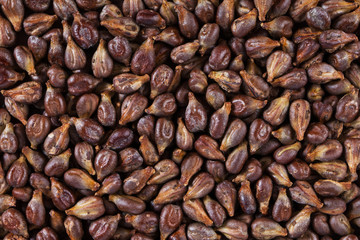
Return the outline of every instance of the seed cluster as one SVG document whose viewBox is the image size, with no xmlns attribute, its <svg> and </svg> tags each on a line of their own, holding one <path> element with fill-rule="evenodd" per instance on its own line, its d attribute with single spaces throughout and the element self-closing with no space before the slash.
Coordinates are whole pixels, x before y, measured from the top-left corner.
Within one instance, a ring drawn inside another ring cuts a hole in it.
<svg viewBox="0 0 360 240">
<path fill-rule="evenodd" d="M 360 42 L 357 36 L 360 32 L 360 0 L 0 0 L 0 238 L 6 240 L 56 240 L 60 239 L 129 240 L 213 240 L 228 239 L 288 240 L 360 240 L 360 190 L 358 172 L 360 161 L 360 116 L 359 112 L 360 64 Z"/>
</svg>

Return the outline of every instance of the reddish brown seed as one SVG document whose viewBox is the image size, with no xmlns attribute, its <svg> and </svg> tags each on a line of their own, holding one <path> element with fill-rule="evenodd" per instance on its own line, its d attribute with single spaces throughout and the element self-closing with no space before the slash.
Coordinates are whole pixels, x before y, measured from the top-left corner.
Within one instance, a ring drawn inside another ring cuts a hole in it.
<svg viewBox="0 0 360 240">
<path fill-rule="evenodd" d="M 148 211 L 143 213 L 139 215 L 132 215 L 126 214 L 125 217 L 125 222 L 130 224 L 137 230 L 146 234 L 150 234 L 156 232 L 158 228 L 159 220 L 157 214 Z"/>
<path fill-rule="evenodd" d="M 79 118 L 89 118 L 96 110 L 98 106 L 99 101 L 99 97 L 96 94 L 90 93 L 89 94 L 85 93 L 77 100 L 76 105 L 76 112 Z"/>
<path fill-rule="evenodd" d="M 286 192 L 286 188 L 280 188 L 279 193 L 275 202 L 273 206 L 272 212 L 272 216 L 274 220 L 278 222 L 287 221 L 289 220 L 292 214 L 292 204 Z"/>
<path fill-rule="evenodd" d="M 12 207 L 15 207 L 16 205 L 16 200 L 18 200 L 14 197 L 6 194 L 2 194 L 0 197 L 1 202 L 0 205 L 0 213 L 2 213 L 8 209 Z"/>
<path fill-rule="evenodd" d="M 203 200 L 204 205 L 207 212 L 210 218 L 213 222 L 216 227 L 220 227 L 224 222 L 226 218 L 226 213 L 223 207 L 216 201 L 212 199 L 208 196 L 206 196 Z"/>
<path fill-rule="evenodd" d="M 125 212 L 132 214 L 140 214 L 144 212 L 146 208 L 146 205 L 144 201 L 143 201 L 139 198 L 133 196 L 123 195 L 109 195 L 109 201 L 113 202 L 120 211 Z"/>
<path fill-rule="evenodd" d="M 96 172 L 97 178 L 100 181 L 113 172 L 114 172 L 115 168 L 116 167 L 118 162 L 118 158 L 117 153 L 109 149 L 101 149 L 96 155 L 95 159 L 94 160 L 94 168 Z"/>
<path fill-rule="evenodd" d="M 132 18 L 128 17 L 120 17 L 112 18 L 114 17 L 106 19 L 105 19 L 100 22 L 101 26 L 105 27 L 112 35 L 116 37 L 120 36 L 121 37 L 125 37 L 131 39 L 135 38 L 138 34 L 140 30 L 140 28 Z"/>
<path fill-rule="evenodd" d="M 92 161 L 93 161 L 94 156 L 94 152 L 93 147 L 89 144 L 85 142 L 81 142 L 81 143 L 76 144 L 74 150 L 74 156 L 79 166 L 88 171 L 90 175 L 95 175 L 95 172 Z"/>
<path fill-rule="evenodd" d="M 309 227 L 311 218 L 310 217 L 313 212 L 315 212 L 316 209 L 310 206 L 306 205 L 299 213 L 294 216 L 287 222 L 286 227 L 288 231 L 288 236 L 292 238 L 294 238 L 299 237 L 305 233 L 308 228 Z"/>
<path fill-rule="evenodd" d="M 179 169 L 177 165 L 171 160 L 170 159 L 166 159 L 157 163 L 154 167 L 155 171 L 156 171 L 153 176 L 149 179 L 147 183 L 148 185 L 155 184 L 163 184 L 177 176 L 179 173 Z"/>
<path fill-rule="evenodd" d="M 345 162 L 338 160 L 335 161 L 321 162 L 320 162 L 309 164 L 310 168 L 314 170 L 323 177 L 329 179 L 336 181 L 340 181 L 345 179 L 348 174 L 347 171 L 347 165 Z"/>
<path fill-rule="evenodd" d="M 65 50 L 65 54 L 64 58 L 66 67 L 71 70 L 79 70 L 85 67 L 86 63 L 86 57 L 85 53 L 73 40 L 70 36 L 69 36 L 67 40 L 67 46 Z"/>
<path fill-rule="evenodd" d="M 237 196 L 235 187 L 234 186 L 230 181 L 226 180 L 216 185 L 215 191 L 215 195 L 218 201 L 227 211 L 230 217 L 234 216 L 236 200 Z"/>
<path fill-rule="evenodd" d="M 33 195 L 32 199 L 28 202 L 28 204 L 26 208 L 26 218 L 29 223 L 39 227 L 43 226 L 45 224 L 46 216 L 46 211 L 43 202 L 42 192 L 40 190 L 34 190 Z"/>
<path fill-rule="evenodd" d="M 290 123 L 295 132 L 296 132 L 297 138 L 299 141 L 303 140 L 305 132 L 310 122 L 311 114 L 310 105 L 306 100 L 302 100 L 298 99 L 300 100 L 296 100 L 291 103 L 289 113 Z"/>
<path fill-rule="evenodd" d="M 20 235 L 26 238 L 28 238 L 29 237 L 28 228 L 26 221 L 22 213 L 18 210 L 14 208 L 10 208 L 4 212 L 1 217 L 2 225 L 2 227 L 6 230 L 16 235 Z"/>
<path fill-rule="evenodd" d="M 108 91 L 106 91 L 101 93 L 101 100 L 97 110 L 97 118 L 100 124 L 104 126 L 111 126 L 115 125 L 116 119 L 116 111 L 114 106 L 111 101 L 112 93 Z"/>
<path fill-rule="evenodd" d="M 276 162 L 273 162 L 268 166 L 267 171 L 268 171 L 270 175 L 277 184 L 282 185 L 288 187 L 292 186 L 292 183 L 289 178 L 288 173 L 284 165 L 280 164 Z"/>
<path fill-rule="evenodd" d="M 118 214 L 117 215 L 111 216 L 106 216 L 96 220 L 92 222 L 91 223 L 89 227 L 89 232 L 93 239 L 98 240 L 105 239 L 109 239 L 114 235 L 122 215 Z"/>
<path fill-rule="evenodd" d="M 122 182 L 119 174 L 117 173 L 115 173 L 107 177 L 103 180 L 100 188 L 95 194 L 95 196 L 101 196 L 105 194 L 112 194 L 117 192 L 121 189 L 122 185 Z"/>
<path fill-rule="evenodd" d="M 203 56 L 208 50 L 214 47 L 215 47 L 217 41 L 219 37 L 220 32 L 220 28 L 218 24 L 212 23 L 206 23 L 208 24 L 204 24 L 202 28 L 200 30 L 198 36 L 198 38 L 200 45 L 199 53 Z"/>
<path fill-rule="evenodd" d="M 133 73 L 139 75 L 150 74 L 153 70 L 155 67 L 155 59 L 154 40 L 151 38 L 149 38 L 143 42 L 141 46 L 137 49 L 132 58 L 131 63 L 131 69 Z"/>
<path fill-rule="evenodd" d="M 220 27 L 223 31 L 227 32 L 229 31 L 231 27 L 231 23 L 232 23 L 235 17 L 235 1 L 233 0 L 225 0 L 218 6 L 216 14 L 216 22 Z"/>
<path fill-rule="evenodd" d="M 260 37 L 255 37 L 248 39 L 245 43 L 246 52 L 248 56 L 255 59 L 262 58 L 267 56 L 271 53 L 273 49 L 280 46 L 279 42 L 263 36 L 258 36 Z"/>
<path fill-rule="evenodd" d="M 161 211 L 159 222 L 160 234 L 160 239 L 164 240 L 177 229 L 180 225 L 183 217 L 183 213 L 181 207 L 176 205 L 169 204 L 165 206 L 164 207 Z"/>
<path fill-rule="evenodd" d="M 206 100 L 209 105 L 215 109 L 219 109 L 225 102 L 226 101 L 226 97 L 224 91 L 221 90 L 218 84 L 214 83 L 208 86 L 206 90 Z"/>
<path fill-rule="evenodd" d="M 271 133 L 271 126 L 267 124 L 261 119 L 257 119 L 251 123 L 249 130 L 249 139 L 250 153 L 254 153 L 255 152 L 263 145 L 268 141 Z"/>
<path fill-rule="evenodd" d="M 284 228 L 278 223 L 271 219 L 263 217 L 259 217 L 254 220 L 251 225 L 251 232 L 253 236 L 257 239 L 270 239 L 278 237 L 283 237 L 287 236 L 287 232 L 286 228 Z"/>
<path fill-rule="evenodd" d="M 210 137 L 206 135 L 202 135 L 195 141 L 194 146 L 194 147 L 199 154 L 206 158 L 216 160 L 220 160 L 224 161 L 226 159 L 225 158 L 221 152 L 220 152 L 218 144 L 215 140 Z"/>
<path fill-rule="evenodd" d="M 130 176 L 123 180 L 123 189 L 126 194 L 131 195 L 138 193 L 143 189 L 146 184 L 146 183 L 155 172 L 155 169 L 151 167 L 147 167 L 145 168 L 140 170 L 136 170 L 129 175 Z"/>
<path fill-rule="evenodd" d="M 6 176 L 6 180 L 9 185 L 13 187 L 24 187 L 26 184 L 29 178 L 30 172 L 30 170 L 27 163 L 26 164 L 26 159 L 24 155 L 20 155 L 20 156 L 10 167 L 7 172 Z"/>
<path fill-rule="evenodd" d="M 88 196 L 90 197 L 85 197 L 80 200 L 72 207 L 65 211 L 66 214 L 74 216 L 83 220 L 93 220 L 103 215 L 105 211 L 103 200 L 101 198 L 93 196 Z"/>
<path fill-rule="evenodd" d="M 207 114 L 205 109 L 201 103 L 197 100 L 193 93 L 189 92 L 188 94 L 189 100 L 189 102 L 186 108 L 185 115 L 185 123 L 187 128 L 190 132 L 194 132 L 203 131 L 205 128 L 207 124 Z"/>
<path fill-rule="evenodd" d="M 323 161 L 328 161 L 335 160 L 340 157 L 343 151 L 343 147 L 339 141 L 337 140 L 332 139 L 328 139 L 322 144 L 316 146 L 316 148 L 311 151 L 307 154 L 306 158 L 310 161 L 318 160 Z"/>
<path fill-rule="evenodd" d="M 172 180 L 163 185 L 163 186 L 160 190 L 160 191 L 156 197 L 153 201 L 156 204 L 165 204 L 174 202 L 182 199 L 186 192 L 187 188 L 177 180 Z"/>
<path fill-rule="evenodd" d="M 51 28 L 51 27 L 56 20 L 57 20 L 57 16 L 55 15 L 50 15 L 43 13 L 33 13 L 25 19 L 24 20 L 23 24 L 24 28 L 24 31 L 29 35 L 33 35 L 37 36 L 41 35 Z"/>
<path fill-rule="evenodd" d="M 154 115 L 158 117 L 167 117 L 173 115 L 177 109 L 177 106 L 175 98 L 172 93 L 166 93 L 157 96 L 151 106 L 146 109 L 145 110 L 146 113 Z"/>
<path fill-rule="evenodd" d="M 317 196 L 311 185 L 308 182 L 304 181 L 296 181 L 294 186 L 290 188 L 289 187 L 291 197 L 294 201 L 301 204 L 305 204 L 320 208 L 324 205 L 323 204 Z"/>
<path fill-rule="evenodd" d="M 181 163 L 181 172 L 180 183 L 185 186 L 187 186 L 191 178 L 199 171 L 203 164 L 203 160 L 200 156 L 195 153 L 190 153 L 192 154 L 187 155 Z"/>
<path fill-rule="evenodd" d="M 148 104 L 148 99 L 144 96 L 137 92 L 133 94 L 126 97 L 123 102 L 121 108 L 121 119 L 119 120 L 119 124 L 124 125 L 130 122 L 136 121 L 136 120 L 140 118 Z"/>
<path fill-rule="evenodd" d="M 78 12 L 77 12 L 73 14 L 74 20 L 71 27 L 71 34 L 76 43 L 83 49 L 87 49 L 93 46 L 98 42 L 99 38 L 99 33 L 96 27 L 92 21 L 84 17 Z"/>
<path fill-rule="evenodd" d="M 67 235 L 71 238 L 69 239 L 80 240 L 83 238 L 84 232 L 81 220 L 73 216 L 67 216 L 64 222 L 64 224 L 66 231 Z"/>
<path fill-rule="evenodd" d="M 156 148 L 146 135 L 144 135 L 139 138 L 140 146 L 140 151 L 143 153 L 144 157 L 144 161 L 149 165 L 153 165 L 159 161 L 159 155 Z"/>
<path fill-rule="evenodd" d="M 56 88 L 54 88 L 50 85 L 50 81 L 46 83 L 47 88 L 44 99 L 44 104 L 45 110 L 48 116 L 50 117 L 54 117 L 59 116 L 65 114 L 67 109 L 67 105 L 65 97 L 61 93 L 60 89 Z"/>
<path fill-rule="evenodd" d="M 206 212 L 205 208 L 201 200 L 197 199 L 192 199 L 194 200 L 188 200 L 183 202 L 182 206 L 183 210 L 188 217 L 195 221 L 200 222 L 206 225 L 206 226 L 210 226 L 214 223 L 213 222 L 210 218 Z"/>
<path fill-rule="evenodd" d="M 186 37 L 192 39 L 196 38 L 199 28 L 198 22 L 195 15 L 191 12 L 187 10 L 184 6 L 180 5 L 176 5 L 175 7 L 175 11 L 177 15 L 179 24 L 179 27 L 182 34 Z"/>
<path fill-rule="evenodd" d="M 183 118 L 178 118 L 178 120 L 177 122 L 178 126 L 176 132 L 176 142 L 177 146 L 183 150 L 191 150 L 193 146 L 194 138 L 194 137 L 193 133 L 189 132 L 189 131 L 186 127 L 182 119 Z"/>
<path fill-rule="evenodd" d="M 189 199 L 201 198 L 205 196 L 211 192 L 214 187 L 215 183 L 214 179 L 213 178 L 210 174 L 206 173 L 200 173 L 193 179 L 192 183 L 188 188 L 188 190 L 186 194 L 183 198 L 184 201 L 191 200 Z"/>
<path fill-rule="evenodd" d="M 109 148 L 113 150 L 120 150 L 125 148 L 131 145 L 134 140 L 134 133 L 131 129 L 123 127 L 121 127 L 116 129 L 109 135 L 107 140 L 104 146 L 105 148 Z"/>
<path fill-rule="evenodd" d="M 239 220 L 232 219 L 228 219 L 224 224 L 224 225 L 217 229 L 217 230 L 223 234 L 229 239 L 246 239 L 248 238 L 248 234 L 247 225 L 243 222 Z"/>
<path fill-rule="evenodd" d="M 251 74 L 244 70 L 243 70 L 241 71 L 240 72 L 240 76 L 241 76 L 243 80 L 243 84 L 244 92 L 248 95 L 255 98 L 260 100 L 264 100 L 268 98 L 270 94 L 271 87 L 268 84 L 264 79 L 257 75 Z"/>
</svg>

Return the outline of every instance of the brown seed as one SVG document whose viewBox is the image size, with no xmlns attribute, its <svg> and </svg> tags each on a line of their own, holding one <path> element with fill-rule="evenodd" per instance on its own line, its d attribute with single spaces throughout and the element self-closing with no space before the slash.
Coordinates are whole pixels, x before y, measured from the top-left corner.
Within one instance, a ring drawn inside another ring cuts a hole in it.
<svg viewBox="0 0 360 240">
<path fill-rule="evenodd" d="M 215 195 L 218 201 L 227 211 L 230 217 L 234 216 L 237 195 L 236 194 L 236 190 L 234 186 L 230 181 L 226 180 L 216 185 L 215 191 Z"/>
<path fill-rule="evenodd" d="M 280 164 L 276 162 L 272 162 L 268 167 L 267 170 L 268 171 L 270 175 L 277 184 L 288 187 L 292 186 L 292 183 L 289 178 L 288 173 L 284 165 Z"/>
<path fill-rule="evenodd" d="M 143 189 L 146 184 L 146 183 L 155 172 L 155 169 L 151 167 L 147 167 L 145 168 L 140 170 L 136 170 L 129 175 L 130 176 L 123 180 L 123 189 L 126 194 L 131 195 L 138 193 Z"/>
<path fill-rule="evenodd" d="M 43 13 L 34 13 L 27 17 L 23 22 L 24 30 L 28 35 L 33 35 L 37 36 L 41 35 L 50 29 L 51 27 L 57 19 L 57 15 L 50 15 Z"/>
<path fill-rule="evenodd" d="M 213 139 L 210 137 L 206 135 L 202 135 L 195 141 L 194 146 L 194 147 L 199 154 L 206 158 L 216 160 L 220 160 L 225 161 L 225 157 L 224 156 L 219 149 L 218 143 Z"/>
<path fill-rule="evenodd" d="M 95 194 L 95 196 L 101 196 L 105 194 L 112 194 L 117 192 L 121 189 L 122 185 L 122 182 L 119 174 L 117 173 L 115 173 L 105 178 L 102 183 L 100 188 Z"/>
<path fill-rule="evenodd" d="M 116 37 L 118 36 L 122 37 L 126 37 L 131 39 L 135 38 L 138 34 L 140 30 L 140 28 L 132 18 L 128 17 L 110 17 L 112 18 L 105 19 L 100 22 L 101 26 L 105 27 L 110 33 Z"/>
<path fill-rule="evenodd" d="M 92 21 L 88 19 L 83 16 L 78 12 L 77 12 L 73 14 L 74 20 L 71 27 L 71 35 L 77 44 L 83 49 L 87 49 L 93 46 L 98 42 L 99 38 L 99 33 L 96 27 Z"/>
<path fill-rule="evenodd" d="M 91 223 L 89 227 L 89 232 L 93 239 L 97 240 L 104 239 L 109 239 L 114 235 L 122 215 L 118 214 L 117 215 L 111 216 L 106 216 L 96 220 L 92 222 Z"/>
<path fill-rule="evenodd" d="M 126 214 L 125 217 L 125 222 L 130 224 L 137 230 L 146 234 L 150 234 L 155 232 L 157 231 L 159 222 L 157 214 L 153 212 L 145 212 L 139 215 L 132 215 Z"/>
<path fill-rule="evenodd" d="M 242 76 L 243 81 L 243 85 L 245 93 L 250 96 L 260 100 L 264 100 L 268 98 L 269 97 L 271 88 L 264 79 L 259 76 L 251 74 L 244 70 L 240 71 L 240 73 L 241 78 Z"/>
<path fill-rule="evenodd" d="M 310 220 L 311 220 L 310 216 L 314 211 L 315 213 L 315 208 L 314 208 L 310 206 L 306 205 L 299 213 L 294 216 L 286 223 L 286 227 L 288 231 L 288 235 L 289 237 L 294 238 L 299 237 L 305 233 L 308 228 L 310 224 Z"/>
<path fill-rule="evenodd" d="M 100 181 L 113 172 L 118 162 L 118 158 L 117 153 L 109 149 L 101 149 L 96 155 L 95 159 L 94 160 L 94 168 L 96 172 L 97 176 L 97 179 Z"/>
<path fill-rule="evenodd" d="M 262 214 L 265 215 L 268 213 L 270 199 L 272 195 L 273 184 L 271 178 L 265 175 L 259 179 L 256 184 L 256 198 L 259 204 L 259 209 Z"/>
<path fill-rule="evenodd" d="M 343 236 L 351 233 L 353 230 L 348 218 L 343 214 L 338 214 L 340 215 L 331 216 L 329 220 L 329 223 L 332 230 L 337 234 Z"/>
<path fill-rule="evenodd" d="M 205 109 L 201 103 L 197 100 L 193 93 L 189 92 L 188 96 L 189 98 L 189 102 L 186 108 L 185 115 L 185 123 L 187 128 L 190 132 L 194 132 L 203 131 L 205 128 L 207 124 L 207 114 Z"/>
<path fill-rule="evenodd" d="M 217 235 L 215 231 L 211 228 L 204 225 L 205 224 L 197 223 L 192 223 L 188 225 L 187 231 L 187 235 L 189 240 L 197 240 L 206 239 L 213 240 L 217 240 L 221 238 L 221 236 Z"/>
<path fill-rule="evenodd" d="M 213 178 L 210 174 L 204 172 L 199 174 L 193 179 L 192 183 L 188 188 L 188 190 L 186 194 L 183 198 L 184 201 L 191 200 L 189 199 L 201 198 L 207 195 L 211 192 L 214 187 L 215 183 L 214 179 Z"/>
<path fill-rule="evenodd" d="M 150 77 L 146 74 L 147 75 L 140 76 L 129 73 L 124 73 L 114 77 L 113 80 L 114 90 L 119 93 L 124 94 L 128 94 L 136 92 L 139 89 L 146 83 L 150 81 Z"/>
<path fill-rule="evenodd" d="M 183 118 L 178 118 L 178 122 L 177 120 L 178 126 L 176 132 L 176 142 L 177 146 L 183 150 L 191 150 L 193 146 L 194 138 L 194 137 L 193 133 L 189 132 L 184 123 L 182 119 Z"/>
<path fill-rule="evenodd" d="M 143 154 L 144 158 L 144 161 L 149 165 L 153 165 L 159 161 L 159 155 L 156 149 L 156 148 L 146 135 L 144 135 L 139 138 L 140 146 L 140 150 Z"/>
<path fill-rule="evenodd" d="M 304 181 L 296 181 L 294 186 L 290 187 L 289 189 L 291 197 L 294 201 L 301 204 L 305 204 L 320 208 L 324 205 L 323 204 L 317 196 L 312 187 L 308 182 Z"/>
<path fill-rule="evenodd" d="M 174 138 L 175 132 L 175 127 L 172 121 L 169 120 L 165 118 L 159 118 L 156 123 L 155 128 L 155 140 L 157 147 L 159 155 L 162 155 L 167 147 L 170 145 Z"/>
<path fill-rule="evenodd" d="M 267 124 L 261 119 L 257 119 L 251 123 L 249 130 L 249 139 L 250 153 L 254 153 L 255 152 L 263 145 L 268 141 L 271 133 L 271 126 Z"/>
<path fill-rule="evenodd" d="M 197 199 L 192 199 L 194 200 L 188 200 L 183 202 L 182 206 L 183 210 L 188 217 L 195 221 L 200 222 L 206 225 L 207 226 L 211 226 L 213 223 L 214 222 L 210 219 L 205 210 L 205 208 L 201 200 Z"/>
<path fill-rule="evenodd" d="M 86 170 L 89 174 L 94 175 L 95 175 L 95 172 L 92 161 L 93 161 L 94 156 L 94 152 L 93 147 L 89 144 L 85 142 L 81 142 L 81 143 L 76 144 L 74 150 L 74 156 L 79 166 Z"/>
<path fill-rule="evenodd" d="M 81 240 L 83 237 L 84 233 L 82 224 L 81 220 L 73 216 L 67 216 L 64 222 L 64 224 L 66 231 L 67 235 L 71 238 L 69 239 L 77 240 Z"/>
<path fill-rule="evenodd" d="M 113 202 L 120 211 L 125 212 L 132 214 L 140 214 L 144 212 L 146 208 L 146 205 L 144 201 L 143 201 L 139 198 L 133 196 L 121 195 L 109 195 L 109 201 Z"/>
<path fill-rule="evenodd" d="M 148 99 L 144 96 L 137 92 L 133 94 L 126 97 L 123 102 L 121 108 L 121 119 L 119 120 L 119 124 L 122 125 L 135 121 L 140 118 L 142 114 L 143 114 L 148 103 Z"/>
<path fill-rule="evenodd" d="M 334 160 L 336 161 L 321 162 L 309 164 L 310 168 L 314 170 L 323 177 L 329 179 L 336 181 L 340 181 L 346 178 L 348 174 L 347 171 L 347 165 L 345 162 L 338 160 Z"/>
<path fill-rule="evenodd" d="M 16 205 L 16 200 L 18 200 L 14 197 L 6 194 L 2 194 L 1 196 L 0 194 L 0 201 L 1 199 L 0 206 L 0 213 L 2 213 L 8 209 L 12 207 L 15 207 Z"/>
<path fill-rule="evenodd" d="M 248 39 L 245 43 L 246 52 L 249 57 L 256 59 L 265 57 L 269 55 L 273 50 L 275 48 L 280 46 L 279 42 L 263 36 L 258 36 L 260 37 L 255 37 Z"/>
<path fill-rule="evenodd" d="M 244 222 L 234 219 L 230 219 L 223 223 L 225 224 L 216 230 L 220 232 L 223 234 L 229 239 L 247 239 L 248 237 L 248 233 L 247 226 Z"/>
<path fill-rule="evenodd" d="M 46 212 L 45 207 L 43 203 L 42 193 L 40 190 L 36 190 L 33 192 L 33 196 L 32 198 L 28 203 L 27 207 L 26 208 L 26 216 L 27 220 L 30 224 L 34 224 L 35 226 L 40 227 L 44 225 L 45 224 Z"/>
<path fill-rule="evenodd" d="M 174 202 L 179 200 L 182 199 L 186 192 L 187 188 L 177 180 L 172 180 L 163 185 L 155 199 L 153 200 L 154 204 L 165 204 Z"/>
<path fill-rule="evenodd" d="M 251 225 L 251 231 L 253 236 L 257 239 L 270 239 L 278 237 L 283 237 L 287 236 L 287 232 L 286 228 L 284 228 L 279 224 L 271 219 L 263 217 L 261 217 L 254 220 Z"/>
<path fill-rule="evenodd" d="M 131 65 L 131 69 L 133 73 L 139 75 L 150 74 L 153 70 L 155 67 L 155 59 L 154 40 L 151 38 L 146 39 L 134 54 L 132 58 Z"/>
<path fill-rule="evenodd" d="M 83 220 L 93 220 L 101 216 L 105 213 L 105 209 L 103 201 L 101 198 L 93 196 L 88 196 L 90 197 L 85 197 L 80 200 L 72 207 L 65 211 L 65 214 L 74 216 Z"/>
<path fill-rule="evenodd" d="M 85 189 L 93 191 L 97 191 L 99 189 L 100 185 L 100 184 L 93 180 L 88 174 L 83 171 L 79 169 L 74 168 L 67 170 L 64 174 L 64 180 L 67 185 L 75 188 L 76 189 Z"/>
<path fill-rule="evenodd" d="M 298 99 L 300 100 L 296 100 L 291 103 L 289 113 L 290 123 L 292 127 L 296 133 L 297 137 L 298 142 L 299 141 L 303 140 L 305 132 L 309 124 L 311 116 L 309 115 L 311 114 L 310 105 L 306 100 L 302 100 Z"/>
<path fill-rule="evenodd" d="M 183 213 L 181 207 L 176 205 L 169 204 L 167 205 L 162 208 L 160 216 L 159 224 L 161 239 L 164 240 L 171 234 L 180 226 L 182 218 L 183 218 Z"/>
<path fill-rule="evenodd" d="M 16 235 L 20 235 L 26 238 L 28 238 L 29 237 L 28 228 L 26 221 L 22 213 L 18 210 L 14 208 L 10 208 L 4 212 L 1 217 L 2 225 L 2 227 L 6 230 Z"/>
</svg>

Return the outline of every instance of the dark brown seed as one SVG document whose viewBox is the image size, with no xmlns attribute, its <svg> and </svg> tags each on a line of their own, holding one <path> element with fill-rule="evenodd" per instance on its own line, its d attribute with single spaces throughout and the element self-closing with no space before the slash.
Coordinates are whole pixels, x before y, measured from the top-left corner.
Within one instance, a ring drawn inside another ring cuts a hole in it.
<svg viewBox="0 0 360 240">
<path fill-rule="evenodd" d="M 64 224 L 66 231 L 67 235 L 71 238 L 70 239 L 78 240 L 82 239 L 82 238 L 84 234 L 83 228 L 81 220 L 73 216 L 67 216 L 64 222 Z"/>
<path fill-rule="evenodd" d="M 159 224 L 161 239 L 164 240 L 177 229 L 180 226 L 183 216 L 182 208 L 176 205 L 169 204 L 163 207 L 160 215 Z"/>
<path fill-rule="evenodd" d="M 257 239 L 270 239 L 278 237 L 283 237 L 287 236 L 287 232 L 286 228 L 284 228 L 278 223 L 268 218 L 261 217 L 254 220 L 251 225 L 251 231 L 253 236 Z"/>
<path fill-rule="evenodd" d="M 4 229 L 16 235 L 20 235 L 26 238 L 28 238 L 29 237 L 28 228 L 25 218 L 22 213 L 18 210 L 14 208 L 10 208 L 4 212 L 1 217 L 2 225 Z"/>
</svg>

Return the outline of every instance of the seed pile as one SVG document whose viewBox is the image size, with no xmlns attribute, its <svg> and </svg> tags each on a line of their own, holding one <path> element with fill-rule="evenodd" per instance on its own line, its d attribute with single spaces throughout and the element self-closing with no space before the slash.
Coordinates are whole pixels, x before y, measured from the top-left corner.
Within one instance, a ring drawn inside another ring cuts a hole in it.
<svg viewBox="0 0 360 240">
<path fill-rule="evenodd" d="M 55 240 L 59 239 L 130 240 L 215 240 L 220 239 L 243 240 L 249 239 L 358 240 L 360 235 L 360 192 L 358 170 L 360 159 L 360 116 L 359 112 L 360 58 L 360 0 L 0 0 L 0 238 L 7 240 Z"/>
</svg>

